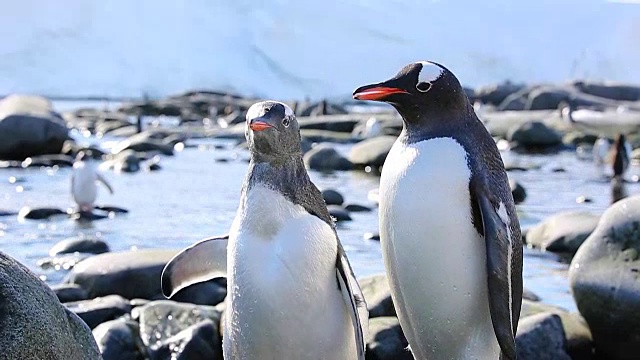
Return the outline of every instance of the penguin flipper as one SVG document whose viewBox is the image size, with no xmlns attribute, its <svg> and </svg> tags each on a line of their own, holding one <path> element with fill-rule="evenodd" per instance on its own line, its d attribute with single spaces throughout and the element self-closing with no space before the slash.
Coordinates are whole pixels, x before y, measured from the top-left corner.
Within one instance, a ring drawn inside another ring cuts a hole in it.
<svg viewBox="0 0 640 360">
<path fill-rule="evenodd" d="M 165 297 L 170 298 L 182 289 L 194 284 L 220 277 L 226 277 L 227 273 L 227 247 L 229 235 L 223 235 L 202 240 L 183 250 L 172 258 L 164 267 L 161 277 L 161 284 L 163 293 Z"/>
<path fill-rule="evenodd" d="M 366 343 L 366 339 L 368 332 L 368 311 L 366 303 L 360 287 L 357 281 L 341 244 L 338 241 L 338 252 L 336 262 L 336 272 L 338 283 L 338 287 L 348 307 L 353 323 L 359 360 L 365 360 Z"/>
<path fill-rule="evenodd" d="M 481 215 L 485 241 L 487 262 L 489 304 L 492 323 L 499 344 L 502 351 L 502 358 L 516 360 L 515 337 L 515 328 L 513 316 L 513 303 L 514 299 L 512 295 L 510 251 L 512 252 L 509 225 L 504 222 L 498 213 L 498 207 L 494 204 L 500 204 L 500 201 L 492 201 L 492 196 L 481 188 L 475 191 L 477 204 Z"/>
</svg>

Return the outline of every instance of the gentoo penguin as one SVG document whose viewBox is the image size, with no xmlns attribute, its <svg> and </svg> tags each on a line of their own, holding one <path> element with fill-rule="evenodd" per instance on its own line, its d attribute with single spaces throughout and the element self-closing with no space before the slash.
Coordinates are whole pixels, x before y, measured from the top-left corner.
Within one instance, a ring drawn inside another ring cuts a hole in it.
<svg viewBox="0 0 640 360">
<path fill-rule="evenodd" d="M 303 164 L 299 126 L 292 110 L 282 102 L 266 101 L 251 105 L 246 116 L 246 136 L 251 156 L 248 172 L 242 188 L 240 204 L 226 244 L 215 245 L 216 240 L 206 240 L 174 258 L 164 270 L 162 282 L 164 295 L 172 295 L 184 286 L 218 276 L 222 262 L 219 258 L 220 249 L 227 247 L 228 296 L 223 342 L 225 359 L 364 359 L 365 344 L 364 339 L 368 314 L 362 294 L 339 240 L 332 220 L 320 192 L 311 181 Z M 207 254 L 218 250 L 218 256 Z"/>
<path fill-rule="evenodd" d="M 358 88 L 354 93 L 354 99 L 382 101 L 393 105 L 403 118 L 403 130 L 386 158 L 381 175 L 379 212 L 382 250 L 393 299 L 400 323 L 416 359 L 515 359 L 515 335 L 521 307 L 522 285 L 522 248 L 520 227 L 503 162 L 492 138 L 476 115 L 457 78 L 441 64 L 424 61 L 407 65 L 394 77 L 387 81 Z"/>
<path fill-rule="evenodd" d="M 80 151 L 77 155 L 73 165 L 73 170 L 71 182 L 71 187 L 73 199 L 77 204 L 80 212 L 88 212 L 92 211 L 97 195 L 97 182 L 101 182 L 108 190 L 113 195 L 113 190 L 111 186 L 107 181 L 100 173 L 98 169 L 98 162 L 86 152 Z"/>
<path fill-rule="evenodd" d="M 628 168 L 630 163 L 630 158 L 632 150 L 631 146 L 626 140 L 624 134 L 618 134 L 614 142 L 610 156 L 610 161 L 612 165 L 613 177 L 618 176 L 622 177 Z"/>
</svg>

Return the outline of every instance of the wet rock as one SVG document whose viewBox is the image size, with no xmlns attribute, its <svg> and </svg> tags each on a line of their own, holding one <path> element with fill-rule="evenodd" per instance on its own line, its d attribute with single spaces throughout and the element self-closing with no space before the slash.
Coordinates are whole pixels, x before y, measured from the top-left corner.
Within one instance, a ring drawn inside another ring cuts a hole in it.
<svg viewBox="0 0 640 360">
<path fill-rule="evenodd" d="M 110 161 L 110 165 L 114 170 L 116 172 L 120 172 L 131 173 L 139 171 L 141 167 L 140 164 L 141 161 L 135 151 L 131 150 L 125 150 L 120 152 Z"/>
<path fill-rule="evenodd" d="M 171 297 L 172 301 L 188 303 L 198 305 L 208 305 L 213 306 L 223 302 L 227 294 L 226 279 L 222 278 L 218 279 L 215 279 L 192 285 L 180 290 L 180 291 Z M 155 299 L 165 299 L 164 296 L 159 296 Z"/>
<path fill-rule="evenodd" d="M 343 207 L 348 211 L 351 212 L 369 212 L 373 210 L 369 207 L 363 205 L 355 204 L 349 204 Z"/>
<path fill-rule="evenodd" d="M 322 195 L 322 196 L 325 201 L 326 205 L 341 205 L 344 203 L 344 199 L 342 195 L 337 191 L 330 189 L 326 189 L 321 191 Z"/>
<path fill-rule="evenodd" d="M 56 215 L 67 215 L 66 211 L 56 208 L 35 208 L 23 207 L 19 212 L 18 217 L 20 218 L 34 220 L 44 220 Z"/>
<path fill-rule="evenodd" d="M 558 315 L 549 313 L 542 313 L 524 318 L 519 322 L 516 340 L 516 348 L 517 358 L 521 360 L 572 360 L 565 350 L 565 336 L 561 320 Z"/>
<path fill-rule="evenodd" d="M 343 207 L 336 205 L 328 205 L 327 208 L 331 217 L 332 217 L 338 222 L 344 221 L 348 221 L 352 220 L 351 216 L 349 214 Z"/>
<path fill-rule="evenodd" d="M 34 167 L 51 167 L 55 166 L 62 167 L 69 167 L 73 166 L 74 159 L 68 155 L 60 154 L 49 154 L 45 155 L 40 155 L 31 157 L 27 157 L 21 164 L 21 167 L 25 168 Z"/>
<path fill-rule="evenodd" d="M 103 211 L 109 213 L 121 214 L 125 214 L 129 212 L 129 210 L 120 207 L 104 205 L 100 205 L 102 206 L 95 206 L 94 209 L 97 210 Z"/>
<path fill-rule="evenodd" d="M 386 275 L 382 274 L 378 274 L 360 279 L 358 281 L 360 285 L 369 310 L 369 317 L 372 318 L 392 316 L 396 316 L 396 312 L 392 300 L 389 286 Z"/>
<path fill-rule="evenodd" d="M 393 317 L 378 317 L 369 320 L 369 334 L 366 340 L 367 344 L 365 359 L 370 360 L 413 360 L 413 356 L 407 348 L 408 343 L 403 333 L 397 318 Z"/>
<path fill-rule="evenodd" d="M 574 254 L 596 227 L 600 218 L 599 216 L 583 211 L 568 211 L 556 214 L 544 220 L 530 229 L 527 234 L 527 243 L 536 247 L 547 251 L 559 253 Z"/>
<path fill-rule="evenodd" d="M 617 202 L 609 207 L 602 216 L 595 230 L 585 241 L 577 252 L 571 263 L 569 274 L 571 289 L 579 311 L 586 320 L 592 333 L 597 352 L 601 357 L 611 359 L 635 359 L 640 352 L 640 313 L 636 310 L 640 308 L 640 196 L 633 196 Z"/>
<path fill-rule="evenodd" d="M 206 348 L 218 350 L 217 354 L 221 354 L 221 336 L 218 331 L 221 317 L 221 312 L 214 307 L 179 303 L 166 300 L 161 301 L 155 301 L 143 306 L 135 308 L 133 312 L 133 317 L 139 320 L 141 338 L 152 354 L 159 355 L 164 353 L 168 344 L 207 344 Z M 214 325 L 205 329 L 189 328 L 203 322 L 210 322 Z M 187 329 L 185 333 L 179 334 Z"/>
<path fill-rule="evenodd" d="M 68 130 L 64 121 L 60 115 L 54 112 L 50 101 L 42 97 L 19 95 L 10 95 L 0 100 L 0 159 L 13 160 L 21 160 L 31 156 L 47 154 L 59 154 L 65 141 L 69 139 Z"/>
<path fill-rule="evenodd" d="M 521 184 L 514 180 L 510 179 L 509 184 L 513 198 L 515 203 L 518 204 L 523 203 L 526 198 L 527 194 L 525 189 Z"/>
<path fill-rule="evenodd" d="M 516 125 L 509 129 L 507 136 L 507 140 L 514 143 L 523 148 L 547 148 L 557 146 L 562 144 L 562 138 L 556 131 L 546 126 L 543 122 L 533 121 Z"/>
<path fill-rule="evenodd" d="M 138 152 L 158 152 L 164 155 L 172 156 L 174 154 L 172 145 L 162 143 L 162 141 L 151 139 L 143 140 L 145 139 L 137 139 L 132 137 L 122 141 L 116 145 L 112 149 L 112 153 L 116 154 L 126 150 L 132 150 Z"/>
<path fill-rule="evenodd" d="M 154 249 L 106 253 L 91 257 L 77 264 L 65 279 L 65 283 L 76 284 L 86 289 L 91 297 L 105 296 L 111 294 L 117 294 L 129 299 L 138 298 L 151 299 L 161 293 L 160 277 L 165 264 L 176 254 L 178 250 Z"/>
<path fill-rule="evenodd" d="M 507 97 L 520 91 L 525 88 L 525 84 L 516 84 L 509 81 L 498 84 L 481 87 L 476 90 L 475 97 L 483 103 L 497 106 L 501 104 Z"/>
<path fill-rule="evenodd" d="M 387 155 L 395 142 L 396 137 L 392 136 L 382 136 L 365 140 L 353 146 L 349 155 L 349 159 L 356 167 L 373 166 L 380 167 L 383 165 Z"/>
<path fill-rule="evenodd" d="M 77 211 L 70 214 L 70 218 L 74 220 L 81 221 L 94 221 L 108 218 L 108 214 L 103 214 L 90 211 Z"/>
<path fill-rule="evenodd" d="M 109 251 L 108 245 L 102 240 L 95 238 L 76 237 L 63 240 L 54 245 L 49 251 L 49 255 L 53 257 L 57 255 L 77 252 L 95 254 L 101 254 Z"/>
<path fill-rule="evenodd" d="M 143 360 L 147 359 L 147 353 L 146 348 L 140 337 L 139 328 L 138 323 L 126 317 L 122 317 L 115 320 L 108 321 L 97 326 L 93 331 L 93 335 L 96 341 L 101 354 L 104 360 Z"/>
<path fill-rule="evenodd" d="M 380 241 L 380 235 L 379 233 L 367 232 L 363 234 L 363 238 L 366 240 L 376 241 Z"/>
<path fill-rule="evenodd" d="M 640 101 L 640 87 L 632 85 L 622 84 L 618 83 L 577 81 L 573 83 L 574 87 L 583 93 L 608 99 L 622 101 Z"/>
<path fill-rule="evenodd" d="M 51 287 L 54 292 L 61 303 L 80 301 L 88 299 L 88 295 L 87 291 L 80 287 L 76 285 L 64 284 L 58 284 Z"/>
<path fill-rule="evenodd" d="M 163 341 L 159 346 L 150 349 L 150 360 L 163 360 L 167 359 L 176 360 L 222 360 L 223 357 L 220 336 L 216 324 L 212 321 L 207 319 L 199 322 L 193 325 L 173 336 Z"/>
<path fill-rule="evenodd" d="M 522 298 L 525 299 L 536 302 L 539 301 L 540 301 L 540 297 L 528 289 L 524 288 L 523 291 Z"/>
<path fill-rule="evenodd" d="M 1 356 L 6 359 L 39 359 L 56 360 L 79 359 L 96 360 L 101 359 L 99 351 L 88 327 L 80 318 L 61 305 L 53 291 L 33 273 L 24 266 L 0 251 L 0 342 Z"/>
<path fill-rule="evenodd" d="M 120 296 L 116 295 L 109 295 L 104 297 L 99 297 L 94 299 L 72 302 L 64 304 L 68 309 L 75 313 L 92 329 L 100 324 L 110 320 L 113 320 L 123 315 L 130 313 L 131 307 L 128 301 Z"/>
<path fill-rule="evenodd" d="M 70 270 L 77 264 L 90 256 L 89 254 L 77 253 L 72 253 L 68 254 L 63 254 L 53 257 L 48 257 L 40 259 L 36 263 L 38 267 L 42 268 L 44 270 L 48 270 L 53 269 L 58 271 L 61 270 Z"/>
<path fill-rule="evenodd" d="M 321 144 L 314 147 L 304 155 L 304 162 L 306 167 L 312 170 L 324 171 L 331 170 L 350 170 L 354 167 L 352 163 L 341 155 L 333 148 L 325 144 Z"/>
<path fill-rule="evenodd" d="M 17 213 L 12 211 L 0 209 L 0 217 L 11 216 L 17 215 Z"/>
</svg>

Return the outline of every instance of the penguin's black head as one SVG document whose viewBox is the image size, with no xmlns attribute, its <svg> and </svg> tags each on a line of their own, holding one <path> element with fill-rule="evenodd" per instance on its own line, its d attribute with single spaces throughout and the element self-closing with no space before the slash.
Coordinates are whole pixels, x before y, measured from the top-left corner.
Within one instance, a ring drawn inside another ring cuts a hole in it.
<svg viewBox="0 0 640 360">
<path fill-rule="evenodd" d="M 252 157 L 267 160 L 285 158 L 292 155 L 301 154 L 301 143 L 298 123 L 292 109 L 288 106 L 282 103 L 274 101 L 265 101 L 254 104 L 248 109 L 246 117 L 246 137 Z"/>
<path fill-rule="evenodd" d="M 444 116 L 461 111 L 468 111 L 469 102 L 463 89 L 455 75 L 443 66 L 434 62 L 422 61 L 410 64 L 401 69 L 396 76 L 384 82 L 363 86 L 354 91 L 353 98 L 360 100 L 369 100 L 385 102 L 393 105 L 408 123 L 423 121 Z"/>
</svg>

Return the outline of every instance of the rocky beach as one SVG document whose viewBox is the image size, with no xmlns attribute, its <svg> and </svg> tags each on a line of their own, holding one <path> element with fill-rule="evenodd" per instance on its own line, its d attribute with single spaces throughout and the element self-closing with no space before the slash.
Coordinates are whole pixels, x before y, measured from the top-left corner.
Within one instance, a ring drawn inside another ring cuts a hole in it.
<svg viewBox="0 0 640 360">
<path fill-rule="evenodd" d="M 226 233 L 233 218 L 247 164 L 244 116 L 249 106 L 260 99 L 219 91 L 195 90 L 164 98 L 123 103 L 87 104 L 53 102 L 37 96 L 12 95 L 0 100 L 0 305 L 0 358 L 103 359 L 222 359 L 221 328 L 225 311 L 226 281 L 222 278 L 191 286 L 167 301 L 162 295 L 160 277 L 163 267 L 179 250 L 203 238 Z M 615 83 L 578 81 L 564 84 L 527 85 L 507 82 L 485 87 L 465 89 L 478 114 L 495 139 L 507 168 L 526 240 L 524 272 L 525 297 L 516 341 L 518 359 L 635 359 L 640 355 L 640 262 L 640 188 L 637 149 L 624 179 L 609 180 L 610 164 L 598 170 L 591 151 L 598 136 L 612 138 L 624 132 L 633 148 L 640 148 L 640 86 Z M 288 101 L 300 121 L 305 163 L 338 225 L 338 232 L 363 289 L 370 313 L 366 359 L 411 359 L 391 301 L 379 247 L 377 223 L 377 192 L 380 168 L 403 123 L 391 108 L 371 106 L 350 99 L 313 101 Z M 78 152 L 88 150 L 102 162 L 101 170 L 114 186 L 114 196 L 100 191 L 96 208 L 89 214 L 76 212 L 69 192 L 71 167 Z"/>
</svg>

